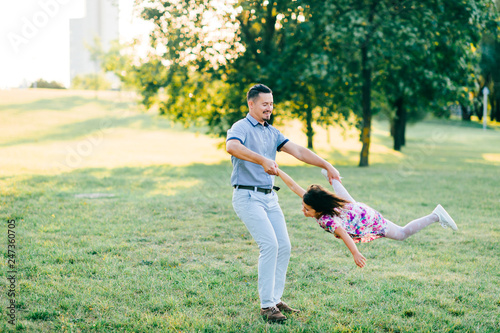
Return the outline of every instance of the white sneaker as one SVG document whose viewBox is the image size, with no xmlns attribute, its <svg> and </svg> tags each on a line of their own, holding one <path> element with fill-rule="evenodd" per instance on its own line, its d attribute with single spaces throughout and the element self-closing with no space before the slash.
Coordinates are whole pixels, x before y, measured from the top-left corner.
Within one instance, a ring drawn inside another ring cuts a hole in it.
<svg viewBox="0 0 500 333">
<path fill-rule="evenodd" d="M 457 226 L 454 221 L 444 208 L 443 208 L 439 203 L 435 209 L 434 209 L 433 213 L 437 215 L 439 217 L 439 221 L 442 227 L 445 228 L 449 226 L 454 230 L 458 230 Z"/>
</svg>

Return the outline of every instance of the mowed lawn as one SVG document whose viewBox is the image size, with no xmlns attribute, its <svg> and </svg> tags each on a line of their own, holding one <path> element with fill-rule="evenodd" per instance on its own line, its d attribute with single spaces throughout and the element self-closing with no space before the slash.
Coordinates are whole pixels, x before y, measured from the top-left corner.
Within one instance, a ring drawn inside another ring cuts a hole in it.
<svg viewBox="0 0 500 333">
<path fill-rule="evenodd" d="M 0 186 L 1 250 L 4 258 L 0 264 L 0 331 L 55 332 L 500 332 L 500 130 L 494 125 L 484 132 L 479 124 L 464 124 L 460 121 L 429 120 L 407 128 L 407 144 L 401 153 L 392 151 L 387 122 L 375 122 L 369 168 L 357 168 L 360 147 L 355 130 L 317 128 L 316 151 L 337 166 L 352 197 L 379 210 L 387 218 L 400 225 L 427 214 L 440 202 L 460 226 L 457 233 L 435 224 L 403 242 L 382 239 L 358 246 L 368 260 L 366 268 L 358 269 L 345 245 L 300 213 L 301 201 L 278 180 L 280 202 L 287 222 L 293 249 L 283 301 L 302 310 L 283 324 L 268 324 L 260 318 L 257 288 L 257 246 L 231 207 L 230 158 L 220 146 L 222 140 L 176 126 L 150 112 L 141 112 L 128 94 L 83 92 L 40 90 L 0 91 Z M 16 326 L 9 324 L 8 235 L 8 220 L 16 220 Z M 307 166 L 279 153 L 278 164 L 303 186 L 315 183 L 327 185 L 318 168 Z M 295 122 L 280 128 L 294 141 L 304 145 L 306 140 Z"/>
</svg>

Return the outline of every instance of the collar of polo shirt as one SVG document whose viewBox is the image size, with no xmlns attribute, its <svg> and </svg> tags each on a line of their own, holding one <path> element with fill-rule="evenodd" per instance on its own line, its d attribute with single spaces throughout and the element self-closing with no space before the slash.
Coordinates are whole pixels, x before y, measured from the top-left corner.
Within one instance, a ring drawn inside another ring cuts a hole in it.
<svg viewBox="0 0 500 333">
<path fill-rule="evenodd" d="M 259 124 L 260 124 L 257 120 L 248 113 L 246 117 L 247 119 L 254 127 L 258 125 Z M 266 121 L 264 121 L 264 127 L 270 126 L 268 125 L 270 124 Z"/>
</svg>

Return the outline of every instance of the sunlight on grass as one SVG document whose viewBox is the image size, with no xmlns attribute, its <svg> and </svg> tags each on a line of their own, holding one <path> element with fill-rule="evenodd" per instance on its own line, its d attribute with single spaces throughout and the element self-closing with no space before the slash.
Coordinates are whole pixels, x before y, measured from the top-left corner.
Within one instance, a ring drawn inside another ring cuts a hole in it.
<svg viewBox="0 0 500 333">
<path fill-rule="evenodd" d="M 491 121 L 489 117 L 487 119 L 487 126 L 492 127 L 500 128 L 500 122 L 496 121 Z M 472 115 L 471 117 L 471 121 L 477 122 L 482 124 L 483 122 L 484 121 L 480 120 L 479 119 L 476 115 Z M 491 111 L 488 111 L 488 115 L 489 113 Z"/>
<path fill-rule="evenodd" d="M 4 105 L 0 115 L 2 130 L 0 134 L 0 175 L 37 173 L 50 174 L 72 171 L 79 168 L 96 167 L 113 168 L 123 166 L 141 166 L 166 164 L 175 165 L 188 165 L 194 163 L 217 163 L 230 157 L 225 151 L 217 148 L 222 140 L 203 135 L 177 129 L 169 129 L 170 121 L 147 114 L 141 114 L 128 109 L 135 104 L 118 103 L 112 106 L 100 96 L 98 100 L 93 99 L 91 94 L 79 95 L 75 92 L 34 90 L 22 90 L 0 91 L 0 99 Z M 33 105 L 23 104 L 24 99 Z"/>
<path fill-rule="evenodd" d="M 0 134 L 0 175 L 25 174 L 41 173 L 46 174 L 56 174 L 82 168 L 114 168 L 126 166 L 172 165 L 177 166 L 186 166 L 194 163 L 215 164 L 230 160 L 230 156 L 220 147 L 224 140 L 170 126 L 170 121 L 148 113 L 137 113 L 133 96 L 125 95 L 115 92 L 100 92 L 96 100 L 94 92 L 60 91 L 45 89 L 20 90 L 0 91 L 0 96 L 3 106 L 0 116 L 2 127 Z M 343 129 L 338 126 L 330 126 L 326 129 L 315 125 L 314 147 L 317 153 L 329 159 L 334 165 L 354 165 L 358 163 L 361 146 L 357 129 Z M 403 155 L 392 150 L 378 140 L 376 136 L 388 136 L 386 131 L 375 128 L 370 153 L 371 163 L 397 162 Z M 302 124 L 298 121 L 293 121 L 283 126 L 277 126 L 289 139 L 301 145 L 307 145 L 307 139 L 302 130 Z M 287 165 L 301 165 L 301 162 L 287 154 L 278 154 L 277 163 Z"/>
<path fill-rule="evenodd" d="M 172 181 L 171 180 L 164 182 L 156 183 L 156 186 L 154 190 L 149 192 L 148 195 L 151 196 L 161 195 L 172 196 L 177 194 L 181 190 L 187 189 L 193 187 L 197 186 L 202 182 L 199 180 L 182 180 Z"/>
<path fill-rule="evenodd" d="M 337 125 L 326 128 L 316 125 L 313 126 L 315 134 L 313 145 L 316 152 L 321 156 L 325 157 L 331 155 L 328 161 L 335 165 L 357 165 L 359 162 L 359 156 L 362 145 L 359 139 L 359 132 L 356 128 L 344 129 Z M 397 162 L 403 157 L 402 153 L 393 150 L 384 145 L 376 136 L 389 136 L 389 133 L 377 127 L 372 130 L 372 142 L 370 148 L 370 161 L 373 163 L 380 163 Z M 307 137 L 304 133 L 302 123 L 298 121 L 292 121 L 283 126 L 278 127 L 284 135 L 294 142 L 303 146 L 307 146 Z M 287 154 L 277 154 L 277 163 L 285 165 L 302 165 L 302 162 Z"/>
<path fill-rule="evenodd" d="M 496 163 L 500 163 L 500 154 L 489 153 L 487 154 L 482 154 L 483 158 L 487 161 Z"/>
</svg>

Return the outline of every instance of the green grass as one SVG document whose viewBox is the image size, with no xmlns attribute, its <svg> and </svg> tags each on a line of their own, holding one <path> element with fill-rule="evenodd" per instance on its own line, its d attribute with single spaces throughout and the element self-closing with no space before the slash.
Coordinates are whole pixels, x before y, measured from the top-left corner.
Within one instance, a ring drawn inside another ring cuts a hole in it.
<svg viewBox="0 0 500 333">
<path fill-rule="evenodd" d="M 357 152 L 349 138 L 334 137 L 329 145 L 321 143 L 324 137 L 318 136 L 318 152 L 338 167 L 353 198 L 368 204 L 399 225 L 430 212 L 439 202 L 451 213 L 460 229 L 456 234 L 435 224 L 403 242 L 382 239 L 358 246 L 369 261 L 363 270 L 356 267 L 346 246 L 300 213 L 300 200 L 281 183 L 280 202 L 286 217 L 293 249 L 284 300 L 303 311 L 281 325 L 265 323 L 260 317 L 257 289 L 257 246 L 231 207 L 230 168 L 227 154 L 216 149 L 217 140 L 175 127 L 154 115 L 135 112 L 132 103 L 62 92 L 49 98 L 26 92 L 27 98 L 12 98 L 0 106 L 1 127 L 0 152 L 2 170 L 0 176 L 0 208 L 2 248 L 0 331 L 51 332 L 442 332 L 500 332 L 500 226 L 498 222 L 500 202 L 500 130 L 486 130 L 452 121 L 429 121 L 409 127 L 403 154 L 391 152 L 386 123 L 375 124 L 373 163 L 369 168 L 356 168 Z M 15 218 L 18 267 L 17 328 L 7 323 L 7 219 Z M 318 169 L 298 163 L 289 165 L 281 155 L 282 167 L 303 186 L 324 181 Z M 98 136 L 103 137 L 76 166 L 64 165 L 69 149 Z M 103 131 L 99 119 L 108 119 L 113 130 Z M 293 140 L 302 144 L 303 137 L 288 131 Z M 95 193 L 108 195 L 92 198 Z"/>
</svg>

